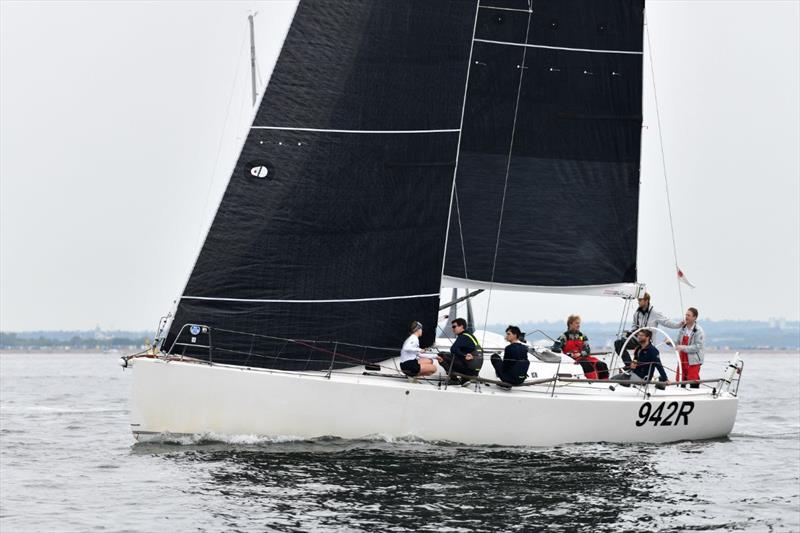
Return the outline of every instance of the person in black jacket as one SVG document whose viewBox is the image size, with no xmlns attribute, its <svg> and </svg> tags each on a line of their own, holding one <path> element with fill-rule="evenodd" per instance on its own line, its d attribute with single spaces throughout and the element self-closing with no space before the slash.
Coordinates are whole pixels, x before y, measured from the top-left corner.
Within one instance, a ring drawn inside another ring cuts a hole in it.
<svg viewBox="0 0 800 533">
<path fill-rule="evenodd" d="M 519 327 L 510 325 L 506 328 L 505 337 L 510 344 L 505 347 L 504 354 L 502 360 L 499 354 L 492 354 L 491 361 L 498 379 L 511 385 L 520 385 L 525 381 L 529 367 L 528 352 L 527 347 L 519 341 L 522 336 Z"/>
<path fill-rule="evenodd" d="M 456 373 L 468 376 L 478 376 L 482 362 L 482 351 L 480 345 L 475 337 L 466 331 L 467 324 L 465 319 L 461 318 L 456 318 L 451 324 L 454 333 L 457 337 L 450 349 L 450 355 L 443 354 L 443 359 L 442 366 L 451 376 Z"/>
</svg>

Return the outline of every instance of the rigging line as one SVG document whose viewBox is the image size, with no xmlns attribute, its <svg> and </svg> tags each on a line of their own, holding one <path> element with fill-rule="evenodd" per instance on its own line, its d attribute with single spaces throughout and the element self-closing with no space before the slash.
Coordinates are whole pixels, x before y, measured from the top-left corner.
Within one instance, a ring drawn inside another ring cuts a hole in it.
<svg viewBox="0 0 800 533">
<path fill-rule="evenodd" d="M 456 185 L 456 181 L 460 156 L 460 152 L 466 103 L 473 52 L 475 35 L 480 5 L 480 0 L 476 0 L 475 5 L 475 12 L 472 35 L 470 43 L 470 48 L 462 100 L 462 106 L 458 132 L 458 137 L 456 149 L 455 160 L 448 213 L 447 224 L 445 230 L 445 235 L 440 278 L 440 290 L 441 288 L 441 280 L 444 275 L 452 211 Z"/>
<path fill-rule="evenodd" d="M 259 56 L 256 56 L 255 66 L 256 70 L 257 79 L 258 83 L 258 87 L 263 88 L 264 84 L 263 82 L 263 78 L 262 74 L 260 70 Z"/>
<path fill-rule="evenodd" d="M 647 15 L 645 10 L 644 19 L 645 32 L 647 40 L 654 100 L 656 111 L 657 122 L 663 174 L 668 211 L 668 216 L 671 234 L 673 249 L 673 253 L 675 264 L 675 273 L 678 289 L 679 299 L 681 307 L 680 312 L 684 309 L 682 293 L 681 281 L 677 274 L 678 268 L 677 249 L 674 224 L 673 220 L 670 195 L 667 175 L 667 171 L 662 129 L 657 95 L 653 56 L 653 51 L 647 19 Z"/>
<path fill-rule="evenodd" d="M 243 335 L 271 340 L 274 340 L 290 342 L 297 342 L 297 341 L 309 343 L 326 344 L 330 345 L 335 344 L 350 346 L 358 348 L 366 348 L 374 350 L 379 350 L 393 352 L 400 352 L 401 349 L 351 343 L 342 341 L 326 340 L 295 339 L 252 333 L 244 332 L 222 328 L 213 328 L 214 331 Z"/>
<path fill-rule="evenodd" d="M 618 335 L 622 334 L 626 322 L 631 308 L 632 300 L 625 297 L 625 302 L 618 331 Z"/>
<path fill-rule="evenodd" d="M 462 256 L 464 267 L 465 275 L 465 279 L 469 279 L 467 268 L 466 256 L 465 251 L 465 246 L 463 234 L 463 229 L 461 221 L 460 208 L 458 198 L 458 192 L 454 188 L 454 195 L 457 217 L 460 238 L 461 244 Z"/>
<path fill-rule="evenodd" d="M 516 98 L 514 116 L 508 154 L 504 181 L 504 185 L 497 231 L 490 283 L 485 315 L 483 337 L 480 344 L 484 344 L 493 289 L 497 256 L 498 256 L 499 246 L 504 210 L 511 159 L 515 137 L 522 83 L 524 75 L 527 50 L 527 46 L 523 48 L 522 60 L 519 66 L 520 73 Z M 531 10 L 528 14 L 525 42 L 527 44 L 528 40 L 532 13 L 532 5 L 530 1 L 529 4 Z"/>
<path fill-rule="evenodd" d="M 623 327 L 628 304 L 628 300 L 624 300 L 623 310 L 622 310 L 620 322 L 618 328 L 617 334 L 618 336 L 621 332 Z"/>
<path fill-rule="evenodd" d="M 247 35 L 246 30 L 242 35 L 241 41 L 239 45 L 239 59 L 237 63 L 233 80 L 229 95 L 229 99 L 223 124 L 219 139 L 215 158 L 210 177 L 206 195 L 201 213 L 201 217 L 205 215 L 217 171 L 218 166 L 225 137 L 226 129 L 231 110 L 242 61 L 242 55 L 241 50 L 245 42 Z M 198 224 L 198 237 L 197 235 L 198 246 L 202 246 L 203 243 L 199 242 L 202 237 L 203 224 Z"/>
<path fill-rule="evenodd" d="M 246 141 L 246 137 L 249 133 L 249 130 L 245 132 L 241 130 L 241 125 L 243 122 L 242 118 L 247 108 L 255 105 L 251 103 L 250 99 L 245 97 L 242 93 L 239 100 L 239 115 L 236 124 L 236 126 L 239 131 L 236 132 L 236 139 L 244 142 Z M 245 138 L 242 139 L 243 133 Z"/>
</svg>

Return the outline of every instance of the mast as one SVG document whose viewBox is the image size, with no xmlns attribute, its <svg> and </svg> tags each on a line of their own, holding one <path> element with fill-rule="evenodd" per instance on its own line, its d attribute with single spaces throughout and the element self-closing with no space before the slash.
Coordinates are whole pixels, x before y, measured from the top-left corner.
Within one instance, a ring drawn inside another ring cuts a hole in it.
<svg viewBox="0 0 800 533">
<path fill-rule="evenodd" d="M 254 18 L 257 13 L 256 11 L 248 16 L 250 35 L 251 65 L 251 76 L 252 98 L 252 105 L 255 106 L 257 101 L 256 67 L 256 56 L 254 36 Z"/>
</svg>

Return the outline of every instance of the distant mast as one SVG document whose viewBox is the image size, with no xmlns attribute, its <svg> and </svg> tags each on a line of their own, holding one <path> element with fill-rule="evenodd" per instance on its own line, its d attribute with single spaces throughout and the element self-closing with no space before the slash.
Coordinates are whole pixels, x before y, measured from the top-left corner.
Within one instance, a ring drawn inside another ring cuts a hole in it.
<svg viewBox="0 0 800 533">
<path fill-rule="evenodd" d="M 256 55 L 254 37 L 254 18 L 257 13 L 256 11 L 248 16 L 250 35 L 251 66 L 251 76 L 252 98 L 252 105 L 255 106 L 257 101 L 256 67 Z"/>
</svg>

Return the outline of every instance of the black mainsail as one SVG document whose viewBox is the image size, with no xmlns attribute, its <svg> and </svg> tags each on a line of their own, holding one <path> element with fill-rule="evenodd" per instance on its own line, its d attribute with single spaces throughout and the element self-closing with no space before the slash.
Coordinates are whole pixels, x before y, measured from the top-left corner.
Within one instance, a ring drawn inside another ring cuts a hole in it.
<svg viewBox="0 0 800 533">
<path fill-rule="evenodd" d="M 527 0 L 482 0 L 477 21 L 446 258 L 443 285 L 459 287 L 506 287 L 522 290 L 580 291 L 616 295 L 625 291 L 623 284 L 637 281 L 636 267 L 642 94 L 642 60 L 644 0 L 535 0 L 530 10 Z"/>
<path fill-rule="evenodd" d="M 411 319 L 427 325 L 425 343 L 434 341 L 448 216 L 477 3 L 458 0 L 415 0 L 398 2 L 301 0 L 269 83 L 225 193 L 181 298 L 163 346 L 174 351 L 220 363 L 291 370 L 328 369 L 336 352 L 336 367 L 384 359 L 402 343 Z M 213 354 L 206 333 L 192 333 L 185 324 L 211 325 Z"/>
</svg>

